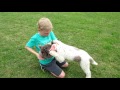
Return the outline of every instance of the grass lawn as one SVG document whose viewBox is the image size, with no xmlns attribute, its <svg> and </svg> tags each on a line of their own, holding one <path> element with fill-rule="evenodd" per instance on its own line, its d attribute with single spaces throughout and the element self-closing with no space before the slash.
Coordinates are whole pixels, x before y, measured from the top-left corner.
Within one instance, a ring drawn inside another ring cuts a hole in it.
<svg viewBox="0 0 120 90">
<path fill-rule="evenodd" d="M 96 66 L 91 65 L 91 70 L 93 79 L 94 78 L 120 78 L 120 25 L 120 13 L 118 12 L 0 12 L 0 47 L 1 45 L 0 52 L 0 78 L 55 78 L 48 72 L 43 72 L 40 68 L 39 63 L 36 56 L 35 56 L 29 52 L 25 49 L 25 45 L 32 35 L 34 35 L 37 31 L 37 21 L 42 17 L 47 17 L 52 21 L 54 28 L 53 30 L 58 39 L 62 41 L 67 44 L 86 50 L 95 60 L 100 65 Z M 69 67 L 62 70 L 64 70 L 66 74 L 66 78 L 83 78 L 86 76 L 85 75 L 77 62 L 69 62 Z"/>
</svg>

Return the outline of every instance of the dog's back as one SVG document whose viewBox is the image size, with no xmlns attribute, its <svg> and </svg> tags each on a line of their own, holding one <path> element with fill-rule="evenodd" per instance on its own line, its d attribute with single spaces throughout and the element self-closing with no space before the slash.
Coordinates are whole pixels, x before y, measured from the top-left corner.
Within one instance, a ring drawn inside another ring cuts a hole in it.
<svg viewBox="0 0 120 90">
<path fill-rule="evenodd" d="M 87 52 L 81 49 L 76 48 L 76 47 L 65 44 L 60 41 L 57 41 L 58 45 L 59 44 L 57 48 L 57 52 L 59 56 L 60 55 L 64 57 L 65 59 L 73 61 L 80 61 L 80 65 L 82 69 L 86 75 L 86 78 L 91 78 L 90 63 L 95 64 L 93 65 L 98 65 L 97 61 L 96 63 L 95 61 Z"/>
</svg>

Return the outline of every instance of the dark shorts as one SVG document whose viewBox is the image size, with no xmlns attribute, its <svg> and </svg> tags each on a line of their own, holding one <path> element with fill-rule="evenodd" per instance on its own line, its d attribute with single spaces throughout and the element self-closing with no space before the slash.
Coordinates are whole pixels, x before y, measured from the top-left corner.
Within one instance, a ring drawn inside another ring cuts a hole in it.
<svg viewBox="0 0 120 90">
<path fill-rule="evenodd" d="M 53 60 L 48 64 L 46 65 L 42 65 L 41 63 L 42 68 L 46 69 L 44 70 L 48 70 L 48 71 L 53 73 L 58 76 L 60 75 L 62 71 L 61 66 L 65 64 L 67 62 L 65 61 L 61 63 L 60 63 L 55 59 Z"/>
</svg>

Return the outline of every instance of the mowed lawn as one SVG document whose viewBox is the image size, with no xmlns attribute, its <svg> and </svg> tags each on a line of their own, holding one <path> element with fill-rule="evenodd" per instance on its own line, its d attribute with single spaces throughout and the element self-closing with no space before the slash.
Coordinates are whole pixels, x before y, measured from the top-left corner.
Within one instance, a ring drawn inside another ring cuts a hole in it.
<svg viewBox="0 0 120 90">
<path fill-rule="evenodd" d="M 98 61 L 98 66 L 91 65 L 92 78 L 120 78 L 120 13 L 118 12 L 0 12 L 0 78 L 55 78 L 50 73 L 46 71 L 44 73 L 40 68 L 39 63 L 36 56 L 32 54 L 25 49 L 25 45 L 32 35 L 33 35 L 38 32 L 37 29 L 37 22 L 40 18 L 44 17 L 48 17 L 51 21 L 53 24 L 54 28 L 53 30 L 57 38 L 67 44 L 83 49 L 89 53 L 95 60 L 97 63 Z M 85 74 L 84 73 L 77 62 L 69 62 L 69 67 L 64 69 L 62 70 L 64 70 L 66 74 L 66 78 L 85 78 Z"/>
</svg>

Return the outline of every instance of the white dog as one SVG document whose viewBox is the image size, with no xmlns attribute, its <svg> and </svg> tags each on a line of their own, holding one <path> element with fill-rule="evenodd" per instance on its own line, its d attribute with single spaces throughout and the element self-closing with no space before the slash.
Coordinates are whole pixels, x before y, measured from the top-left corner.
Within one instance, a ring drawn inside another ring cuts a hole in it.
<svg viewBox="0 0 120 90">
<path fill-rule="evenodd" d="M 90 63 L 90 62 L 95 65 L 98 65 L 98 63 L 94 61 L 94 59 L 85 51 L 69 45 L 65 44 L 60 41 L 56 40 L 54 40 L 53 43 L 57 43 L 58 44 L 53 44 L 50 51 L 49 50 L 49 54 L 55 57 L 56 59 L 57 60 L 61 63 L 62 62 L 67 59 L 67 60 L 76 61 L 80 62 L 80 65 L 82 69 L 86 75 L 86 78 L 91 78 Z M 52 50 L 53 47 L 55 50 Z"/>
<path fill-rule="evenodd" d="M 55 40 L 52 42 L 56 44 L 48 44 L 42 47 L 40 47 L 41 49 L 41 53 L 43 57 L 44 58 L 48 58 L 52 56 L 54 56 L 58 62 L 59 61 L 61 63 L 65 60 L 76 61 L 80 62 L 80 65 L 82 69 L 86 75 L 86 78 L 91 78 L 90 63 L 90 62 L 95 65 L 98 65 L 98 63 L 94 61 L 94 59 L 85 51 L 69 45 L 65 44 L 58 40 Z"/>
</svg>

